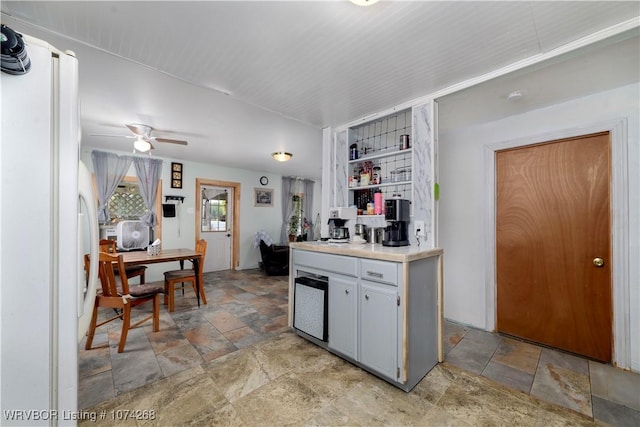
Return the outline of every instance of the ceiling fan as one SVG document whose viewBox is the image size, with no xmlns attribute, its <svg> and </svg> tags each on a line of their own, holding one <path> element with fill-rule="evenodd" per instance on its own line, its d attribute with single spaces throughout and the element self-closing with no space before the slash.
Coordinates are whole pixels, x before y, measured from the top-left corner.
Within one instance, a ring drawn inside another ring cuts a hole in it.
<svg viewBox="0 0 640 427">
<path fill-rule="evenodd" d="M 94 134 L 90 134 L 93 136 L 122 137 L 135 139 L 134 144 L 134 151 L 147 152 L 154 148 L 153 143 L 157 142 L 162 143 L 169 143 L 183 145 L 187 145 L 188 141 L 173 139 L 163 138 L 151 136 L 151 132 L 154 130 L 151 126 L 143 124 L 124 124 L 131 131 L 133 135 Z"/>
</svg>

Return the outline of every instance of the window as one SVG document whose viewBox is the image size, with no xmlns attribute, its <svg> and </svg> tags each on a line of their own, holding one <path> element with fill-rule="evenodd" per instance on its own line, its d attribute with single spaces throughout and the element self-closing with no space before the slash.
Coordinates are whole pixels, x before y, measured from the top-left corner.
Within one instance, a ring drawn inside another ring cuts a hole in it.
<svg viewBox="0 0 640 427">
<path fill-rule="evenodd" d="M 139 192 L 138 184 L 134 182 L 122 182 L 109 199 L 107 204 L 110 216 L 112 221 L 129 220 L 137 220 L 149 211 L 148 210 L 142 197 Z"/>
<path fill-rule="evenodd" d="M 289 222 L 288 233 L 289 235 L 298 236 L 302 236 L 304 227 L 303 218 L 303 197 L 304 197 L 302 193 L 299 193 L 292 195 L 292 201 L 291 214 Z"/>
<path fill-rule="evenodd" d="M 140 193 L 136 177 L 127 176 L 122 181 L 107 202 L 107 206 L 111 220 L 111 224 L 115 225 L 118 222 L 124 220 L 139 220 L 148 210 Z M 158 223 L 152 231 L 154 238 L 162 239 L 162 186 L 160 182 L 158 186 L 156 198 L 156 210 Z"/>
<path fill-rule="evenodd" d="M 202 190 L 202 209 L 201 232 L 227 232 L 227 211 L 228 193 L 226 189 L 209 187 Z"/>
</svg>

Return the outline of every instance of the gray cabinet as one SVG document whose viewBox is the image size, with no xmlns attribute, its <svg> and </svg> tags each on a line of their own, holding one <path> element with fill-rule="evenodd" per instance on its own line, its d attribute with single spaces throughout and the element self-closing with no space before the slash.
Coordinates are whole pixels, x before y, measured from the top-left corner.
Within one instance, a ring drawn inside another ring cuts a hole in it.
<svg viewBox="0 0 640 427">
<path fill-rule="evenodd" d="M 329 348 L 355 360 L 357 359 L 357 279 L 345 276 L 329 276 L 329 335 L 328 344 Z"/>
<path fill-rule="evenodd" d="M 412 259 L 396 260 L 392 256 L 399 251 L 409 252 L 411 248 L 394 248 L 388 251 L 388 260 L 380 258 L 380 252 L 342 248 L 310 243 L 296 243 L 292 250 L 293 272 L 290 284 L 290 326 L 294 304 L 293 279 L 298 276 L 310 274 L 328 277 L 328 342 L 314 339 L 306 334 L 302 336 L 406 391 L 410 391 L 439 360 L 441 324 L 438 305 L 441 282 L 439 276 L 441 250 L 429 250 Z M 354 253 L 349 255 L 340 252 Z"/>
<path fill-rule="evenodd" d="M 359 335 L 360 351 L 360 356 L 359 360 L 362 364 L 379 373 L 394 380 L 398 379 L 398 365 L 397 361 L 398 345 L 398 300 L 397 287 L 364 280 L 360 281 L 360 315 L 359 319 L 360 331 Z"/>
</svg>

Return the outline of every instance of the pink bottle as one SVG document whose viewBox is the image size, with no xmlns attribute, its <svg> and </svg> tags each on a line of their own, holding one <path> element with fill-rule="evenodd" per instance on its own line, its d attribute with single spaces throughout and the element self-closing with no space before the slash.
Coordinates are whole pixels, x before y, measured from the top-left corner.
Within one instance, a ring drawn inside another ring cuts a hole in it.
<svg viewBox="0 0 640 427">
<path fill-rule="evenodd" d="M 383 196 L 381 191 L 377 190 L 374 194 L 374 214 L 379 215 L 383 214 Z"/>
</svg>

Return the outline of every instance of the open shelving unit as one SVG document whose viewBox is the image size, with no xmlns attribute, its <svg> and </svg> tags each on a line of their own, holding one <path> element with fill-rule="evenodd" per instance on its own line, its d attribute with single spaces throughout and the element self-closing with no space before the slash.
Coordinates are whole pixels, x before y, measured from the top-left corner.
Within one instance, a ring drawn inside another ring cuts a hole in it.
<svg viewBox="0 0 640 427">
<path fill-rule="evenodd" d="M 350 184 L 349 189 L 349 203 L 354 204 L 360 209 L 366 210 L 366 203 L 373 199 L 373 192 L 378 189 L 382 191 L 384 199 L 388 199 L 396 195 L 411 200 L 411 173 L 413 150 L 411 146 L 404 148 L 401 144 L 400 135 L 408 135 L 411 141 L 412 130 L 411 109 L 407 109 L 357 126 L 349 128 L 349 146 L 356 145 L 358 153 L 358 158 L 348 160 L 348 173 L 351 177 L 350 182 L 358 182 L 362 171 L 372 171 L 374 167 L 379 167 L 380 182 L 363 186 Z M 398 180 L 391 176 L 402 171 L 409 179 Z"/>
</svg>

